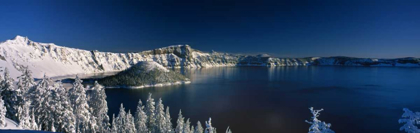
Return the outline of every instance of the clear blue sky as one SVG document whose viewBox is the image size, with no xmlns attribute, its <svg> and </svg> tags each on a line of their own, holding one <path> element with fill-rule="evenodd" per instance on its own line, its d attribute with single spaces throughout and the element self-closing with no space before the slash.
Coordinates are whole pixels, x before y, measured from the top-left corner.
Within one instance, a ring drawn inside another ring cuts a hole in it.
<svg viewBox="0 0 420 133">
<path fill-rule="evenodd" d="M 204 51 L 216 51 L 253 54 L 264 53 L 280 57 L 337 56 L 372 57 L 392 58 L 397 57 L 420 57 L 420 0 L 414 0 L 289 0 L 275 0 L 271 1 L 255 0 L 144 0 L 97 1 L 89 0 L 84 1 L 46 0 L 11 1 L 3 0 L 0 4 L 0 41 L 10 39 L 17 35 L 28 36 L 31 40 L 43 42 L 52 42 L 59 45 L 84 49 L 117 52 L 133 52 L 147 50 L 177 44 L 189 44 L 194 48 Z"/>
</svg>

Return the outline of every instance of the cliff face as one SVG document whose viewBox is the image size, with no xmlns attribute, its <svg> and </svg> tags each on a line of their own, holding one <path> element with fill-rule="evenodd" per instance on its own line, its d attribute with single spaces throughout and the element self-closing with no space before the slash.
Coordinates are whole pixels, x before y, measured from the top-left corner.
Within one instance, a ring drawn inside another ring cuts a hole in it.
<svg viewBox="0 0 420 133">
<path fill-rule="evenodd" d="M 10 70 L 13 77 L 18 77 L 23 66 L 28 66 L 33 73 L 33 77 L 41 78 L 45 73 L 49 76 L 59 76 L 86 73 L 96 73 L 114 71 L 121 71 L 126 69 L 141 61 L 154 61 L 165 67 L 174 68 L 194 68 L 207 67 L 230 66 L 294 66 L 317 65 L 337 65 L 360 66 L 410 66 L 419 67 L 419 58 L 387 59 L 354 58 L 344 57 L 308 58 L 274 58 L 264 55 L 253 56 L 213 52 L 209 53 L 193 49 L 187 45 L 177 45 L 135 53 L 114 53 L 108 52 L 90 51 L 78 49 L 59 46 L 51 43 L 40 43 L 32 41 L 25 37 L 17 36 L 16 38 L 0 43 L 0 67 L 6 67 Z"/>
</svg>

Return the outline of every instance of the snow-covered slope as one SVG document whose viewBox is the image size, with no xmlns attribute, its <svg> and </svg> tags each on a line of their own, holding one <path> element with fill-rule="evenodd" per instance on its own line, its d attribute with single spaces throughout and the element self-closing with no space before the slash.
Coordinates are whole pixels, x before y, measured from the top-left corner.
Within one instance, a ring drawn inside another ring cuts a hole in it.
<svg viewBox="0 0 420 133">
<path fill-rule="evenodd" d="M 188 68 L 203 67 L 226 66 L 234 66 L 238 64 L 243 65 L 265 65 L 267 64 L 260 61 L 269 61 L 268 64 L 281 65 L 292 65 L 299 64 L 304 65 L 304 63 L 296 63 L 294 59 L 271 60 L 268 58 L 264 59 L 256 58 L 253 56 L 234 55 L 214 52 L 210 53 L 201 52 L 193 49 L 187 45 L 177 45 L 136 53 L 114 53 L 108 52 L 90 51 L 78 49 L 59 46 L 52 43 L 42 43 L 31 41 L 27 37 L 17 36 L 15 38 L 4 42 L 0 43 L 0 67 L 8 67 L 11 72 L 12 77 L 16 77 L 20 75 L 20 72 L 23 66 L 28 66 L 33 73 L 33 77 L 40 78 L 45 74 L 51 77 L 67 75 L 80 74 L 95 73 L 124 70 L 140 61 L 154 61 L 165 67 L 184 67 Z"/>
<path fill-rule="evenodd" d="M 136 53 L 114 53 L 106 52 L 90 51 L 72 48 L 58 46 L 51 43 L 40 43 L 32 41 L 25 37 L 17 36 L 16 38 L 0 43 L 0 67 L 8 67 L 13 77 L 18 77 L 23 66 L 28 66 L 33 73 L 33 77 L 39 78 L 46 74 L 52 77 L 57 76 L 85 73 L 94 73 L 112 71 L 120 71 L 128 68 L 139 61 L 155 61 L 166 65 L 168 61 L 172 63 L 181 59 L 173 54 L 161 54 L 157 55 Z"/>
<path fill-rule="evenodd" d="M 42 43 L 31 41 L 27 37 L 17 36 L 13 39 L 0 43 L 0 67 L 7 67 L 11 72 L 12 77 L 16 78 L 20 73 L 23 66 L 28 66 L 35 78 L 41 78 L 45 74 L 51 77 L 61 76 L 66 75 L 98 73 L 114 71 L 121 71 L 126 69 L 141 61 L 153 61 L 165 67 L 171 67 L 178 68 L 182 67 L 189 68 L 206 67 L 229 66 L 292 66 L 315 65 L 337 65 L 372 66 L 410 66 L 419 67 L 419 58 L 387 59 L 354 58 L 342 57 L 310 58 L 274 58 L 267 55 L 262 55 L 254 56 L 212 52 L 208 53 L 193 49 L 188 45 L 177 45 L 166 47 L 135 53 L 114 53 L 108 52 L 90 51 L 73 48 L 58 46 L 52 43 Z"/>
<path fill-rule="evenodd" d="M 6 127 L 0 127 L 0 130 L 14 130 L 18 129 L 22 130 L 22 128 L 20 128 L 18 124 L 12 120 L 7 118 L 6 119 Z M 0 131 L 0 132 L 4 132 L 2 131 Z"/>
</svg>

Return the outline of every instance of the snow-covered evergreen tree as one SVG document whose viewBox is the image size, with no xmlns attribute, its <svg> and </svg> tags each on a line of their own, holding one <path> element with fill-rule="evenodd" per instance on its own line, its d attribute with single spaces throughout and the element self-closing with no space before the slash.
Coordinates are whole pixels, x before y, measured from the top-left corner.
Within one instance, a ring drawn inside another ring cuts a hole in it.
<svg viewBox="0 0 420 133">
<path fill-rule="evenodd" d="M 36 123 L 36 119 L 34 113 L 34 111 L 30 111 L 32 112 L 30 121 L 31 125 L 30 123 L 30 128 L 29 129 L 35 130 L 39 130 L 38 124 Z"/>
<path fill-rule="evenodd" d="M 232 133 L 231 129 L 228 127 L 226 131 L 226 133 Z"/>
<path fill-rule="evenodd" d="M 402 131 L 404 131 L 408 133 L 420 133 L 420 129 L 416 126 L 419 125 L 420 125 L 420 112 L 415 112 L 415 113 L 410 110 L 406 108 L 403 109 L 404 112 L 401 119 L 399 119 L 399 123 L 406 123 L 399 129 Z"/>
<path fill-rule="evenodd" d="M 19 115 L 19 124 L 20 128 L 25 129 L 31 129 L 32 127 L 30 111 L 30 102 L 28 101 L 26 101 L 19 111 L 18 113 Z"/>
<path fill-rule="evenodd" d="M 6 117 L 11 119 L 15 121 L 17 121 L 19 120 L 17 116 L 18 112 L 19 111 L 15 109 L 18 109 L 19 103 L 17 102 L 22 101 L 18 99 L 18 93 L 15 89 L 14 85 L 14 81 L 12 77 L 10 77 L 10 74 L 7 68 L 5 68 L 4 73 L 4 78 L 1 84 L 2 85 L 1 89 L 1 94 L 3 98 L 5 106 L 7 110 Z"/>
<path fill-rule="evenodd" d="M 18 77 L 17 88 L 16 86 L 15 93 L 15 101 L 14 108 L 16 111 L 16 119 L 18 119 L 18 122 L 21 123 L 20 120 L 24 120 L 29 117 L 30 119 L 30 109 L 25 109 L 26 103 L 29 103 L 30 105 L 30 99 L 32 98 L 28 97 L 28 91 L 34 86 L 35 82 L 34 82 L 32 77 L 31 72 L 28 68 L 29 67 L 23 67 L 23 71 L 22 75 Z M 21 119 L 21 117 L 25 117 L 25 119 Z M 24 122 L 22 123 L 24 124 L 28 121 Z"/>
<path fill-rule="evenodd" d="M 204 130 L 200 121 L 198 121 L 195 129 L 194 133 L 203 133 Z"/>
<path fill-rule="evenodd" d="M 205 133 L 216 133 L 216 128 L 212 127 L 211 118 L 209 118 L 209 120 L 205 122 L 206 126 Z"/>
<path fill-rule="evenodd" d="M 2 75 L 0 75 L 0 96 L 1 96 L 3 92 L 3 87 L 4 89 L 3 85 L 4 87 L 3 82 L 4 80 Z M 1 73 L 1 69 L 0 71 Z M 1 68 L 1 67 L 0 66 L 0 68 Z"/>
<path fill-rule="evenodd" d="M 135 123 L 137 131 L 137 133 L 148 133 L 148 128 L 146 124 L 147 122 L 147 116 L 145 112 L 144 111 L 144 106 L 142 104 L 141 100 L 139 100 L 135 116 Z"/>
<path fill-rule="evenodd" d="M 16 97 L 16 102 L 14 106 L 14 109 L 17 111 L 16 116 L 20 124 L 21 117 L 28 117 L 30 113 L 30 109 L 29 108 L 26 110 L 24 106 L 25 106 L 26 103 L 29 103 L 30 105 L 30 99 L 25 96 L 27 92 L 26 88 L 23 85 L 22 80 L 20 77 L 17 84 L 17 87 L 15 91 Z M 27 111 L 28 111 L 29 112 L 24 112 Z M 29 107 L 31 106 L 27 106 Z"/>
<path fill-rule="evenodd" d="M 125 125 L 124 125 L 126 130 L 125 133 L 136 133 L 136 130 L 134 122 L 134 117 L 132 115 L 130 109 L 127 114 L 126 119 Z"/>
<path fill-rule="evenodd" d="M 156 119 L 155 121 L 155 102 L 153 98 L 152 99 L 152 95 L 150 92 L 147 100 L 146 103 L 146 110 L 145 110 L 147 117 L 148 115 L 148 120 L 147 125 L 149 129 L 149 131 L 153 132 L 154 131 L 155 123 Z"/>
<path fill-rule="evenodd" d="M 171 121 L 171 117 L 169 111 L 169 107 L 166 108 L 165 118 L 165 122 L 166 126 L 165 124 L 166 129 L 165 130 L 169 133 L 174 132 Z"/>
<path fill-rule="evenodd" d="M 29 67 L 23 67 L 23 71 L 21 72 L 23 72 L 21 76 L 19 78 L 22 83 L 23 87 L 22 91 L 24 92 L 28 92 L 31 88 L 32 87 L 35 85 L 34 78 L 32 76 L 32 72 L 27 68 Z"/>
<path fill-rule="evenodd" d="M 93 87 L 92 87 L 88 103 L 90 107 L 91 114 L 96 117 L 96 120 L 98 127 L 97 131 L 100 132 L 106 132 L 109 128 L 110 124 L 109 123 L 109 116 L 107 115 L 108 111 L 108 108 L 106 98 L 105 88 L 102 86 L 96 81 L 95 82 Z"/>
<path fill-rule="evenodd" d="M 162 100 L 160 97 L 157 104 L 156 103 L 155 114 L 154 112 L 155 116 L 155 123 L 154 132 L 162 133 L 166 133 L 167 132 L 166 129 L 166 122 L 165 117 L 164 106 L 162 102 Z"/>
<path fill-rule="evenodd" d="M 21 84 L 21 86 L 17 88 L 24 94 L 24 96 L 28 101 L 30 98 L 30 92 L 29 94 L 30 90 L 37 84 L 34 82 L 34 78 L 32 76 L 32 72 L 27 68 L 29 67 L 23 67 L 22 75 L 20 76 L 19 77 L 18 85 Z"/>
<path fill-rule="evenodd" d="M 118 131 L 118 129 L 116 121 L 115 114 L 113 114 L 112 120 L 112 124 L 111 122 L 112 126 L 111 131 L 109 132 L 113 133 L 117 133 Z"/>
<path fill-rule="evenodd" d="M 52 107 L 53 110 L 51 110 L 52 115 L 54 115 L 54 123 L 56 131 L 61 132 L 75 132 L 76 128 L 75 121 L 76 123 L 76 117 L 69 99 L 66 93 L 67 93 L 66 89 L 62 86 L 61 80 L 54 85 L 53 90 L 51 90 L 51 97 L 49 103 Z"/>
<path fill-rule="evenodd" d="M 121 104 L 120 110 L 118 115 L 113 121 L 113 128 L 112 132 L 125 133 L 136 133 L 136 127 L 135 129 L 134 119 L 131 113 L 131 111 L 128 111 L 128 113 L 125 112 L 125 107 L 124 109 L 123 104 Z"/>
<path fill-rule="evenodd" d="M 175 131 L 177 133 L 183 133 L 184 131 L 184 116 L 183 118 L 182 113 L 180 109 L 178 116 L 177 123 L 177 125 Z"/>
<path fill-rule="evenodd" d="M 190 131 L 191 127 L 190 126 L 191 124 L 189 119 L 187 119 L 187 120 L 184 124 L 184 129 L 183 127 L 184 131 L 182 132 L 187 133 L 191 133 L 191 129 Z"/>
<path fill-rule="evenodd" d="M 123 104 L 121 104 L 119 113 L 116 118 L 115 123 L 116 129 L 117 127 L 117 132 L 120 133 L 125 132 L 126 130 L 125 128 L 126 124 L 127 119 L 126 121 L 126 119 L 127 115 L 125 111 L 125 107 L 124 109 Z"/>
<path fill-rule="evenodd" d="M 73 86 L 69 91 L 69 96 L 70 102 L 73 106 L 73 110 L 74 114 L 76 117 L 76 131 L 85 132 L 95 132 L 96 126 L 96 117 L 92 116 L 89 110 L 89 106 L 87 102 L 86 93 L 86 91 L 82 84 L 82 81 L 77 75 L 74 84 L 73 82 Z"/>
<path fill-rule="evenodd" d="M 38 123 L 40 129 L 49 131 L 51 127 L 50 124 L 51 124 L 51 120 L 54 119 L 51 111 L 53 110 L 51 105 L 49 104 L 52 87 L 50 84 L 52 81 L 45 75 L 44 74 L 44 78 L 34 87 L 30 90 L 31 94 L 32 106 L 36 119 L 36 123 Z"/>
<path fill-rule="evenodd" d="M 7 111 L 5 106 L 4 105 L 4 100 L 3 102 L 1 95 L 0 98 L 0 127 L 5 127 L 6 125 L 6 113 Z"/>
<path fill-rule="evenodd" d="M 330 129 L 331 125 L 331 124 L 323 122 L 318 119 L 319 116 L 321 111 L 323 111 L 323 109 L 318 110 L 314 110 L 313 107 L 311 107 L 309 108 L 313 116 L 311 117 L 312 119 L 313 120 L 309 121 L 306 120 L 307 123 L 311 124 L 310 128 L 309 129 L 309 133 L 334 133 L 334 131 Z"/>
</svg>

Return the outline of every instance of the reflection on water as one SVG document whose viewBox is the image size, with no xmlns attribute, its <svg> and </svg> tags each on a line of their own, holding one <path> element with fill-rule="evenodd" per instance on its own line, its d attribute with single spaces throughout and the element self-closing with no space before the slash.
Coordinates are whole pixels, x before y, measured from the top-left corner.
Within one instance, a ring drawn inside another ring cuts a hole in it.
<svg viewBox="0 0 420 133">
<path fill-rule="evenodd" d="M 420 69 L 416 68 L 370 67 L 319 67 L 311 66 L 309 67 L 228 67 L 216 68 L 188 69 L 181 71 L 192 80 L 191 84 L 133 90 L 119 89 L 107 89 L 108 101 L 111 115 L 118 112 L 120 103 L 124 103 L 128 110 L 134 111 L 139 99 L 146 100 L 148 93 L 153 93 L 155 98 L 162 98 L 164 104 L 170 106 L 170 111 L 175 124 L 179 108 L 183 110 L 184 115 L 195 123 L 198 119 L 203 123 L 208 117 L 212 117 L 214 125 L 218 128 L 218 132 L 223 132 L 229 125 L 234 132 L 245 133 L 265 132 L 269 133 L 288 132 L 307 132 L 309 127 L 304 121 L 311 117 L 308 107 L 325 108 L 319 119 L 332 123 L 332 129 L 341 133 L 370 132 L 399 132 L 398 120 L 401 116 L 403 107 L 407 107 L 413 110 L 420 111 L 420 85 L 419 81 Z"/>
</svg>

